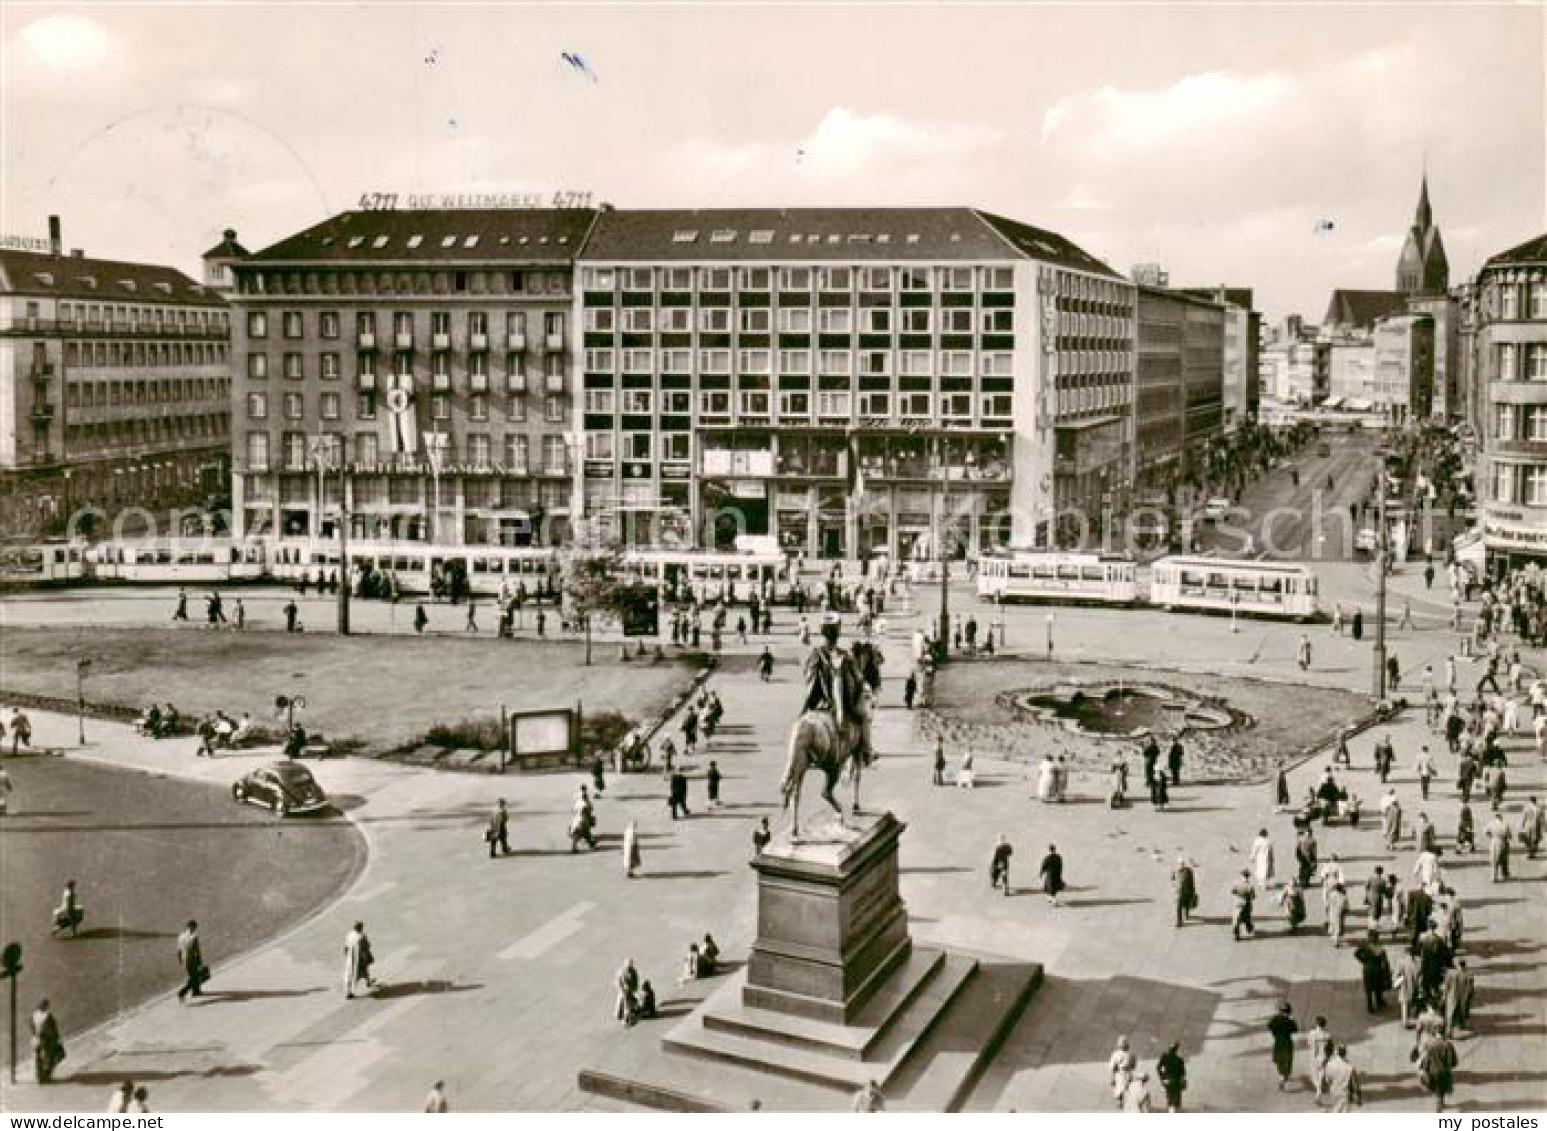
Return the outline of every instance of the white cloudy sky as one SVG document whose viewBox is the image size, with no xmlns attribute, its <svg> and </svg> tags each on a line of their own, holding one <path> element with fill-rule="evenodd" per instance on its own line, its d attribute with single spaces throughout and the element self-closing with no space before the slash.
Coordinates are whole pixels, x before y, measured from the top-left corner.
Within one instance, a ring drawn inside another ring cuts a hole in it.
<svg viewBox="0 0 1547 1131">
<path fill-rule="evenodd" d="M 255 249 L 354 203 L 362 191 L 587 190 L 620 206 L 975 203 L 1065 233 L 1125 272 L 1136 261 L 1164 261 L 1176 283 L 1252 285 L 1265 313 L 1321 315 L 1332 286 L 1387 287 L 1427 152 L 1432 195 L 1457 279 L 1489 255 L 1544 230 L 1544 32 L 1541 6 L 885 6 L 541 7 L 498 5 L 33 5 L 0 6 L 0 231 L 42 235 L 50 211 L 64 215 L 67 243 L 100 255 L 167 260 L 189 269 L 229 224 Z M 563 63 L 564 51 L 584 56 L 595 80 Z"/>
</svg>

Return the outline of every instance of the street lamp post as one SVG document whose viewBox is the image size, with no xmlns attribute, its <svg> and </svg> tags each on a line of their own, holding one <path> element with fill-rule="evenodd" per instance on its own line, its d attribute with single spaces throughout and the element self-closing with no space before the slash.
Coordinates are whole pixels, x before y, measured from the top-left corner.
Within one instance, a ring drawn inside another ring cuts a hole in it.
<svg viewBox="0 0 1547 1131">
<path fill-rule="evenodd" d="M 949 520 L 949 471 L 946 465 L 946 447 L 943 438 L 940 442 L 941 460 L 941 512 L 939 546 L 940 556 L 940 607 L 938 627 L 939 652 L 942 657 L 948 655 L 950 635 L 948 579 L 949 571 L 948 524 Z"/>
<path fill-rule="evenodd" d="M 1052 661 L 1054 653 L 1054 614 L 1050 612 L 1045 616 L 1046 632 L 1046 644 L 1047 660 Z"/>
<path fill-rule="evenodd" d="M 1385 505 L 1385 470 L 1383 465 L 1377 476 L 1377 518 L 1379 534 L 1376 562 L 1377 574 L 1376 597 L 1377 601 L 1374 652 L 1374 694 L 1378 700 L 1384 700 L 1386 693 L 1386 645 L 1385 640 L 1386 614 L 1387 565 L 1389 550 L 1389 533 L 1386 520 Z"/>
<path fill-rule="evenodd" d="M 19 975 L 22 970 L 22 948 L 20 942 L 10 942 L 0 954 L 0 976 L 9 981 L 10 1083 L 15 1086 L 17 1079 L 18 1044 L 17 1029 L 17 999 Z"/>
<path fill-rule="evenodd" d="M 83 658 L 77 661 L 76 669 L 77 673 L 78 735 L 79 744 L 83 747 L 86 743 L 86 736 L 84 726 L 84 711 L 85 707 L 84 694 L 84 679 L 86 672 L 90 667 L 91 661 Z"/>
</svg>

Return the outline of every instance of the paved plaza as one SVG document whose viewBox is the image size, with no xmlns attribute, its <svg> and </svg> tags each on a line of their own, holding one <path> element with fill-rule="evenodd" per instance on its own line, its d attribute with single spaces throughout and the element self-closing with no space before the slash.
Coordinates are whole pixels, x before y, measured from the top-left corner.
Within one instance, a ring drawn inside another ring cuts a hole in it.
<svg viewBox="0 0 1547 1131">
<path fill-rule="evenodd" d="M 799 649 L 785 617 L 772 686 L 758 680 L 748 648 L 732 647 L 711 683 L 726 704 L 726 723 L 693 765 L 692 818 L 671 821 L 660 775 L 611 775 L 599 801 L 600 849 L 571 855 L 564 830 L 580 775 L 492 776 L 438 773 L 355 758 L 316 763 L 315 773 L 367 840 L 367 866 L 343 897 L 250 954 L 217 963 L 211 989 L 225 995 L 191 1007 L 160 995 L 115 1020 L 67 1037 L 71 1053 L 57 1086 L 18 1085 L 7 1108 L 94 1109 L 119 1077 L 147 1081 L 160 1110 L 416 1110 L 430 1081 L 443 1077 L 457 1110 L 610 1109 L 615 1105 L 577 1090 L 577 1073 L 588 1066 L 649 1063 L 668 1027 L 721 980 L 677 984 L 686 945 L 711 930 L 734 970 L 756 929 L 750 835 L 759 816 L 775 816 L 786 731 L 797 707 Z M 1263 783 L 1177 788 L 1170 812 L 1105 807 L 1105 781 L 1076 775 L 1068 804 L 1038 804 L 1030 765 L 978 757 L 976 790 L 935 787 L 918 717 L 900 706 L 907 630 L 932 611 L 932 594 L 919 592 L 916 614 L 890 616 L 876 764 L 863 779 L 866 810 L 892 810 L 903 820 L 902 885 L 915 939 L 1042 963 L 1047 978 L 965 1105 L 972 1110 L 1100 1110 L 1109 1106 L 1105 1060 L 1118 1033 L 1129 1035 L 1145 1068 L 1174 1039 L 1189 1061 L 1188 1105 L 1197 1110 L 1311 1110 L 1309 1085 L 1276 1091 L 1264 1023 L 1283 997 L 1305 1024 L 1321 1012 L 1365 1075 L 1368 1110 L 1427 1110 L 1395 1011 L 1366 1016 L 1351 948 L 1333 949 L 1313 894 L 1309 927 L 1290 939 L 1277 908 L 1259 906 L 1260 938 L 1233 943 L 1228 890 L 1259 826 L 1273 832 L 1282 876 L 1292 862 L 1292 830 Z M 1511 883 L 1491 884 L 1483 857 L 1447 855 L 1444 866 L 1467 911 L 1467 955 L 1479 982 L 1473 1033 L 1461 1040 L 1457 1103 L 1467 1110 L 1541 1108 L 1547 1101 L 1545 862 L 1520 858 Z M 1055 655 L 1298 681 L 1292 655 L 1301 627 L 1207 617 L 1055 609 Z M 74 763 L 100 762 L 225 786 L 262 753 L 196 760 L 193 740 L 151 743 L 107 723 L 93 723 L 90 746 L 76 748 L 73 719 L 40 715 L 36 739 Z M 1399 753 L 1394 783 L 1410 817 L 1421 809 L 1412 762 L 1426 736 L 1421 720 L 1408 716 L 1355 740 L 1349 784 L 1372 812 L 1378 795 L 1369 749 L 1388 728 Z M 1407 878 L 1415 851 L 1383 852 L 1376 821 L 1318 832 L 1323 855 L 1337 851 L 1355 881 L 1381 863 Z M 1363 691 L 1368 683 L 1369 647 L 1311 625 L 1316 657 L 1305 680 Z M 1410 672 L 1450 651 L 1445 607 L 1400 576 L 1425 622 L 1392 638 Z M 666 1019 L 625 1030 L 612 1019 L 613 973 L 628 956 L 656 986 Z M 373 995 L 346 1002 L 339 979 L 342 937 L 356 919 L 368 925 L 383 986 Z M 1201 921 L 1173 928 L 1170 870 L 1179 853 L 1199 862 Z M 1028 683 L 1039 672 L 1046 608 L 1005 609 L 1008 646 L 1027 650 Z M 1509 743 L 1512 817 L 1526 794 L 1547 795 L 1542 764 L 1520 737 Z M 1034 891 L 1036 863 L 1051 842 L 1065 855 L 1071 893 L 1057 909 Z M 490 861 L 480 835 L 488 809 L 502 795 L 512 805 L 512 856 Z M 1457 814 L 1451 759 L 1444 755 L 1429 811 L 1448 847 Z M 987 860 L 1000 832 L 1013 842 L 1012 899 L 989 890 Z M 638 820 L 644 868 L 626 880 L 617 838 L 629 818 Z M 25 999 L 48 993 L 71 1031 L 71 983 L 43 986 L 24 976 Z M 701 774 L 712 756 L 725 774 L 720 808 L 706 808 Z M 767 1108 L 813 1106 L 810 1094 L 769 1081 Z M 1359 566 L 1332 568 L 1327 588 L 1360 593 Z M 956 585 L 952 606 L 989 624 L 995 614 Z M 1320 774 L 1325 757 L 1311 758 L 1290 777 L 1297 797 Z M 182 916 L 169 910 L 159 929 L 174 931 Z M 814 1106 L 847 1107 L 845 1095 Z M 25 790 L 11 804 L 25 815 Z"/>
</svg>

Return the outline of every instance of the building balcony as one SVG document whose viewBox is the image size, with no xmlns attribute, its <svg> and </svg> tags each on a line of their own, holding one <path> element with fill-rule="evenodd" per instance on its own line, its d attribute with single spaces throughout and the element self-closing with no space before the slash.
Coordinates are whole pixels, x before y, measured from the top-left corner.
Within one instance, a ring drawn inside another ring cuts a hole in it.
<svg viewBox="0 0 1547 1131">
<path fill-rule="evenodd" d="M 484 393 L 488 391 L 489 387 L 489 379 L 487 373 L 473 373 L 469 375 L 469 383 L 471 391 L 477 393 Z"/>
<path fill-rule="evenodd" d="M 507 378 L 507 392 L 515 394 L 521 394 L 527 392 L 527 384 L 526 375 L 517 373 L 519 374 L 509 374 Z"/>
<path fill-rule="evenodd" d="M 438 351 L 450 350 L 450 335 L 447 333 L 432 333 L 431 349 Z"/>
<path fill-rule="evenodd" d="M 357 335 L 357 345 L 360 350 L 374 350 L 376 347 L 376 335 L 371 331 L 363 331 Z"/>
<path fill-rule="evenodd" d="M 414 343 L 412 332 L 397 332 L 394 338 L 395 348 L 399 350 L 412 350 Z"/>
<path fill-rule="evenodd" d="M 563 334 L 548 334 L 545 338 L 545 348 L 548 353 L 563 353 L 565 346 L 565 340 Z"/>
<path fill-rule="evenodd" d="M 475 332 L 470 334 L 469 339 L 469 350 L 473 352 L 486 352 L 489 347 L 489 339 L 487 333 L 481 333 Z"/>
<path fill-rule="evenodd" d="M 432 389 L 437 392 L 448 392 L 451 386 L 451 382 L 449 373 L 436 373 L 432 375 Z"/>
<path fill-rule="evenodd" d="M 377 387 L 377 375 L 373 372 L 363 372 L 358 375 L 358 383 L 360 391 L 374 391 Z"/>
<path fill-rule="evenodd" d="M 508 351 L 517 353 L 525 351 L 527 347 L 527 341 L 525 333 L 515 332 L 507 334 L 507 347 Z"/>
<path fill-rule="evenodd" d="M 544 388 L 546 392 L 553 393 L 562 393 L 566 391 L 566 380 L 564 376 L 559 374 L 547 374 L 544 379 Z"/>
</svg>

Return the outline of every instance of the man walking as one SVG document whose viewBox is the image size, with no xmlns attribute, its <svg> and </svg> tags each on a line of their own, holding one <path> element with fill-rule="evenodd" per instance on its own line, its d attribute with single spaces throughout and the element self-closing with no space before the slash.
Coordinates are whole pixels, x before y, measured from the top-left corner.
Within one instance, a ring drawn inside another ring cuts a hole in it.
<svg viewBox="0 0 1547 1131">
<path fill-rule="evenodd" d="M 202 960 L 202 950 L 196 921 L 190 919 L 177 939 L 177 955 L 185 974 L 185 983 L 176 993 L 180 1002 L 190 996 L 195 998 L 202 995 L 202 986 L 210 975 Z"/>
<path fill-rule="evenodd" d="M 673 772 L 669 781 L 669 809 L 673 820 L 691 816 L 688 806 L 688 780 L 680 769 Z"/>
<path fill-rule="evenodd" d="M 53 1082 L 54 1071 L 66 1055 L 57 1020 L 51 1010 L 50 1001 L 44 997 L 30 1017 L 35 1074 L 37 1084 L 45 1085 Z"/>
<path fill-rule="evenodd" d="M 1378 932 L 1371 930 L 1364 941 L 1355 949 L 1354 956 L 1361 966 L 1361 979 L 1367 1013 L 1375 1014 L 1384 1008 L 1383 994 L 1389 986 L 1390 978 L 1389 960 L 1380 944 Z"/>
<path fill-rule="evenodd" d="M 493 813 L 491 814 L 486 832 L 486 837 L 490 859 L 495 858 L 497 846 L 501 855 L 508 855 L 511 851 L 508 841 L 508 828 L 509 816 L 505 799 L 500 798 Z"/>
<path fill-rule="evenodd" d="M 1175 925 L 1178 929 L 1185 924 L 1198 905 L 1195 868 L 1185 857 L 1179 857 L 1173 873 L 1173 880 L 1175 892 Z"/>
<path fill-rule="evenodd" d="M 343 948 L 344 965 L 343 969 L 345 998 L 354 999 L 356 985 L 363 980 L 369 988 L 374 985 L 369 972 L 373 959 L 363 922 L 356 922 L 346 936 Z"/>
<path fill-rule="evenodd" d="M 1042 860 L 1039 872 L 1049 904 L 1055 907 L 1059 905 L 1058 896 L 1065 888 L 1063 876 L 1063 860 L 1055 845 L 1050 844 L 1047 853 Z"/>
<path fill-rule="evenodd" d="M 1242 870 L 1239 881 L 1232 890 L 1236 903 L 1234 918 L 1232 924 L 1232 933 L 1235 941 L 1240 941 L 1243 930 L 1250 937 L 1254 937 L 1255 931 L 1252 916 L 1254 899 L 1256 893 L 1249 870 Z"/>
<path fill-rule="evenodd" d="M 1291 1005 L 1287 1001 L 1282 1003 L 1267 1025 L 1272 1041 L 1272 1059 L 1279 1076 L 1279 1091 L 1285 1090 L 1293 1072 L 1294 1037 L 1298 1030 L 1298 1024 L 1294 1019 Z"/>
<path fill-rule="evenodd" d="M 1325 1068 L 1332 1053 L 1333 1044 L 1326 1017 L 1317 1015 L 1312 1029 L 1308 1034 L 1308 1052 L 1310 1059 L 1310 1075 L 1315 1103 L 1319 1106 L 1325 1094 L 1326 1088 Z"/>
<path fill-rule="evenodd" d="M 1171 785 L 1179 785 L 1184 751 L 1179 737 L 1174 737 L 1169 748 L 1167 758 Z"/>
<path fill-rule="evenodd" d="M 1323 1071 L 1327 1094 L 1333 1099 L 1333 1112 L 1346 1114 L 1352 1106 L 1362 1106 L 1362 1087 L 1358 1073 L 1348 1061 L 1346 1045 L 1336 1046 Z"/>
<path fill-rule="evenodd" d="M 1435 1111 L 1444 1111 L 1446 1098 L 1453 1090 L 1453 1075 L 1458 1059 L 1454 1046 L 1446 1035 L 1439 1033 L 1433 1035 L 1418 1057 L 1419 1080 L 1422 1087 L 1435 1097 Z"/>
<path fill-rule="evenodd" d="M 1001 888 L 1007 898 L 1010 894 L 1010 886 L 1008 880 L 1008 869 L 1013 850 L 1004 834 L 1000 834 L 992 854 L 990 870 L 991 888 Z"/>
<path fill-rule="evenodd" d="M 934 751 L 932 784 L 936 786 L 942 786 L 946 784 L 945 780 L 946 758 L 943 746 L 943 738 L 937 737 Z"/>
<path fill-rule="evenodd" d="M 1186 1087 L 1186 1075 L 1185 1062 L 1179 1052 L 1179 1042 L 1173 1042 L 1157 1061 L 1157 1073 L 1166 1096 L 1168 1113 L 1177 1113 L 1181 1111 L 1183 1093 Z"/>
</svg>

